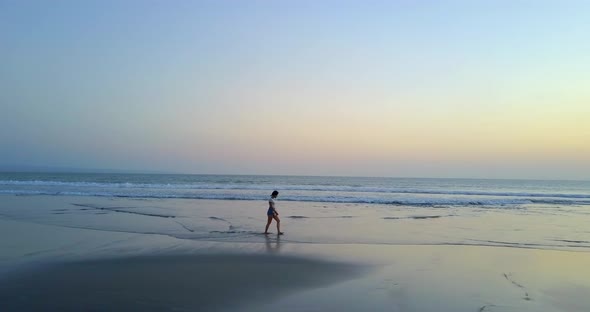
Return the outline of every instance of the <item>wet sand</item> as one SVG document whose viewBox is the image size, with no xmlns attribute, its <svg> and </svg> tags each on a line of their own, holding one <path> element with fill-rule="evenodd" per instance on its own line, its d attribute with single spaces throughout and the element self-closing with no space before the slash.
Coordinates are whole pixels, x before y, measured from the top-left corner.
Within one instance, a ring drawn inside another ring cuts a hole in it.
<svg viewBox="0 0 590 312">
<path fill-rule="evenodd" d="M 48 215 L 43 212 L 43 198 L 33 198 L 31 206 L 4 205 L 0 214 L 0 301 L 2 311 L 118 311 L 140 310 L 145 311 L 339 311 L 470 312 L 528 311 L 553 312 L 590 311 L 590 253 L 582 251 L 542 250 L 525 246 L 515 247 L 452 245 L 403 245 L 359 243 L 305 243 L 293 241 L 288 230 L 285 236 L 247 234 L 251 241 L 243 242 L 228 233 L 224 242 L 218 236 L 213 240 L 199 239 L 145 232 L 129 232 L 122 229 L 161 229 L 165 226 L 177 226 L 179 231 L 186 231 L 168 218 L 116 212 L 109 218 L 83 210 L 70 215 Z M 320 236 L 331 227 L 310 228 L 298 235 Z M 223 227 L 232 226 L 217 220 L 202 218 L 206 222 Z M 415 230 L 429 231 L 428 223 Z M 177 217 L 184 222 L 201 219 Z M 296 229 L 295 224 L 289 224 L 291 232 Z M 45 210 L 63 209 L 56 206 Z"/>
<path fill-rule="evenodd" d="M 212 255 L 188 255 L 148 256 L 64 263 L 50 265 L 32 270 L 22 271 L 4 278 L 0 284 L 0 299 L 4 311 L 78 311 L 87 310 L 110 311 L 161 311 L 165 310 L 182 311 L 215 311 L 239 309 L 262 303 L 300 291 L 324 287 L 358 276 L 361 268 L 357 266 L 301 258 L 258 255 L 216 254 Z"/>
</svg>

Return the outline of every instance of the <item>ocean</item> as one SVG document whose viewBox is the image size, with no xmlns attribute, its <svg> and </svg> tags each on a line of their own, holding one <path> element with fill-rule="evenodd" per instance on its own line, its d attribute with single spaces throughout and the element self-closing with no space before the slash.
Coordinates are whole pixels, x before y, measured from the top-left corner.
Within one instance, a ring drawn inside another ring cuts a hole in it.
<svg viewBox="0 0 590 312">
<path fill-rule="evenodd" d="M 569 205 L 590 205 L 590 181 L 499 180 L 471 179 L 382 178 L 356 177 L 267 176 L 237 175 L 193 175 L 171 174 L 83 174 L 61 173 L 0 173 L 0 193 L 18 195 L 87 196 L 131 198 L 169 198 L 231 200 L 265 200 L 273 190 L 279 190 L 283 201 L 342 203 L 357 203 L 414 206 L 480 206 L 516 208 L 526 204 Z"/>
<path fill-rule="evenodd" d="M 590 251 L 590 181 L 574 181 L 396 178 L 226 175 L 138 174 L 25 173 L 0 173 L 0 218 L 46 225 L 118 232 L 165 235 L 180 239 L 248 243 L 266 242 L 261 235 L 266 221 L 267 200 L 274 189 L 280 192 L 277 205 L 285 235 L 283 242 L 313 244 L 465 245 L 499 246 L 521 248 Z"/>
</svg>

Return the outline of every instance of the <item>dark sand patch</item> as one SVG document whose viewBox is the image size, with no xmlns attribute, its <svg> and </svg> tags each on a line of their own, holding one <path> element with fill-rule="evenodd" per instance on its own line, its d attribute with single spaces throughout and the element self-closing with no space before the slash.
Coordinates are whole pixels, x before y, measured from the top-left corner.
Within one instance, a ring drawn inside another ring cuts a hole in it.
<svg viewBox="0 0 590 312">
<path fill-rule="evenodd" d="M 139 207 L 102 207 L 86 204 L 82 204 L 72 203 L 73 206 L 84 207 L 79 210 L 85 211 L 86 210 L 98 210 L 115 212 L 139 215 L 151 217 L 170 218 L 176 218 L 176 216 L 172 215 L 163 214 L 149 213 L 133 211 L 129 211 L 128 209 L 136 209 Z"/>
<path fill-rule="evenodd" d="M 446 217 L 447 216 L 435 215 L 428 215 L 426 216 L 416 216 L 398 217 L 383 217 L 383 219 L 388 220 L 411 219 L 419 220 L 428 219 L 437 219 L 442 217 Z"/>
<path fill-rule="evenodd" d="M 288 218 L 295 219 L 305 219 L 310 218 L 306 216 L 296 215 L 291 215 L 293 216 L 288 216 Z"/>
<path fill-rule="evenodd" d="M 64 263 L 14 274 L 0 281 L 0 300 L 4 311 L 97 311 L 159 311 L 164 310 L 219 311 L 246 305 L 263 304 L 299 290 L 323 287 L 359 276 L 363 270 L 359 266 L 300 258 L 260 255 L 189 255 L 183 256 L 152 256 Z"/>
</svg>

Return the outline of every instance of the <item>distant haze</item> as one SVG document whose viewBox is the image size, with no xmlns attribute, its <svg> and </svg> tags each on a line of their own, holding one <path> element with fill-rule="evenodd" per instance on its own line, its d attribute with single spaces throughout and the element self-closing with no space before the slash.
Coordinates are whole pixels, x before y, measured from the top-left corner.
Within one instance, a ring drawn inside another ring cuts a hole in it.
<svg viewBox="0 0 590 312">
<path fill-rule="evenodd" d="M 0 1 L 0 168 L 92 168 L 146 172 L 447 177 L 571 179 L 590 180 L 590 1 L 217 1 Z"/>
</svg>

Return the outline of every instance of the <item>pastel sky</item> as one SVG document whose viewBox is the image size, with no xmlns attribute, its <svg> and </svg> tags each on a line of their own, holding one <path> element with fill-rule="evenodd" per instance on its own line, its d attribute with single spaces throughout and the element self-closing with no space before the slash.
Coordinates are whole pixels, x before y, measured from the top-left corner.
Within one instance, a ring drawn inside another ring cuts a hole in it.
<svg viewBox="0 0 590 312">
<path fill-rule="evenodd" d="M 510 178 L 590 179 L 590 1 L 581 1 L 239 1 L 5 1 L 0 2 L 0 166 L 23 165 L 201 173 Z"/>
</svg>

